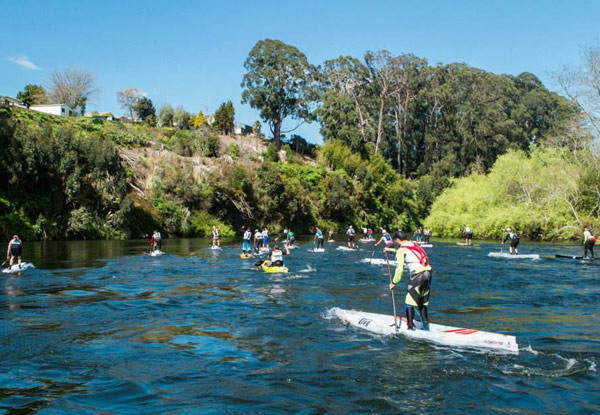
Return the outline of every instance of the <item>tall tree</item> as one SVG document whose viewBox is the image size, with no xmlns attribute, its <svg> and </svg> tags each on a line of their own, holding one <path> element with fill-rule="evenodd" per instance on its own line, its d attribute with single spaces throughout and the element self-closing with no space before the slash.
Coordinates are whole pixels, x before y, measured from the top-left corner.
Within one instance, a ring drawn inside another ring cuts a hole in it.
<svg viewBox="0 0 600 415">
<path fill-rule="evenodd" d="M 141 97 L 135 105 L 134 110 L 138 116 L 140 120 L 150 125 L 156 125 L 156 112 L 152 102 L 149 98 L 145 97 Z"/>
<path fill-rule="evenodd" d="M 182 106 L 178 106 L 175 111 L 174 119 L 173 120 L 174 126 L 175 126 L 180 129 L 189 129 L 189 124 L 191 116 L 190 115 Z"/>
<path fill-rule="evenodd" d="M 214 129 L 222 134 L 226 135 L 230 135 L 234 125 L 235 117 L 235 111 L 233 105 L 231 101 L 227 101 L 226 103 L 221 104 L 215 113 L 213 125 Z"/>
<path fill-rule="evenodd" d="M 171 105 L 169 104 L 164 104 L 160 107 L 158 115 L 158 122 L 160 126 L 167 127 L 172 127 L 173 125 L 174 111 Z"/>
<path fill-rule="evenodd" d="M 23 91 L 18 92 L 16 98 L 18 99 L 29 108 L 31 105 L 40 104 L 45 104 L 49 103 L 46 91 L 42 86 L 31 84 L 28 85 L 26 85 Z"/>
<path fill-rule="evenodd" d="M 54 102 L 67 105 L 73 111 L 80 109 L 81 114 L 84 114 L 87 103 L 97 95 L 99 91 L 95 82 L 95 76 L 89 71 L 80 67 L 72 67 L 62 72 L 54 71 L 50 74 L 48 93 L 49 98 Z"/>
<path fill-rule="evenodd" d="M 133 120 L 134 116 L 134 110 L 137 103 L 143 96 L 143 95 L 138 89 L 134 88 L 127 88 L 123 90 L 116 91 L 118 101 L 124 109 L 128 111 L 131 119 Z"/>
<path fill-rule="evenodd" d="M 310 122 L 313 118 L 312 111 L 312 105 L 315 100 L 315 84 L 316 70 L 308 61 L 305 55 L 295 47 L 284 43 L 278 40 L 265 39 L 256 43 L 245 62 L 244 66 L 247 71 L 243 78 L 241 86 L 245 89 L 242 94 L 242 104 L 248 103 L 260 111 L 261 118 L 269 125 L 275 145 L 279 148 L 281 144 L 282 123 L 285 118 L 302 119 Z"/>
</svg>

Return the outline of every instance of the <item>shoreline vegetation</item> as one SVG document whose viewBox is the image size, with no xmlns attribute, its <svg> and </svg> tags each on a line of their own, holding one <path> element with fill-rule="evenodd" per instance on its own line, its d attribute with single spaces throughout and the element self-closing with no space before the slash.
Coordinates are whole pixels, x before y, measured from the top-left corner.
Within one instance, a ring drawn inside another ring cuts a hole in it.
<svg viewBox="0 0 600 415">
<path fill-rule="evenodd" d="M 542 240 L 565 240 L 578 238 L 584 225 L 600 228 L 600 156 L 595 114 L 571 93 L 568 99 L 548 90 L 529 72 L 517 76 L 492 74 L 464 64 L 434 65 L 411 54 L 395 56 L 386 51 L 367 52 L 363 58 L 339 57 L 314 67 L 296 47 L 268 39 L 257 42 L 246 60 L 242 100 L 258 110 L 274 138 L 265 140 L 260 134 L 260 123 L 245 135 L 233 136 L 234 109 L 230 101 L 219 108 L 211 125 L 201 112 L 195 118 L 180 108 L 163 105 L 157 119 L 153 103 L 130 89 L 118 91 L 119 101 L 127 103 L 131 115 L 138 114 L 137 122 L 125 123 L 97 117 L 60 117 L 0 105 L 0 237 L 6 239 L 16 232 L 26 240 L 101 239 L 144 238 L 157 228 L 168 237 L 207 237 L 213 225 L 219 226 L 223 237 L 239 235 L 243 226 L 266 226 L 273 235 L 286 228 L 308 235 L 315 226 L 341 234 L 348 226 L 412 230 L 421 225 L 432 229 L 435 237 L 460 237 L 464 225 L 469 225 L 475 238 L 500 238 L 502 230 L 510 226 L 523 237 Z M 285 118 L 320 123 L 324 144 L 315 146 L 296 134 L 288 138 L 281 127 Z M 71 105 L 84 111 L 85 96 Z M 265 71 L 265 61 L 275 70 Z"/>
</svg>

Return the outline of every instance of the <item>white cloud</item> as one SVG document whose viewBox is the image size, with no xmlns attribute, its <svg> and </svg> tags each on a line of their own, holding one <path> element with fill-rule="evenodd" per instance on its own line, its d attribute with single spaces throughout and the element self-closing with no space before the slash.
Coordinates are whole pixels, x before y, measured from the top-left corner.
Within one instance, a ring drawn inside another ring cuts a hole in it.
<svg viewBox="0 0 600 415">
<path fill-rule="evenodd" d="M 42 69 L 29 60 L 29 58 L 25 56 L 20 56 L 22 57 L 9 57 L 7 60 L 14 63 L 31 70 L 39 70 Z"/>
</svg>

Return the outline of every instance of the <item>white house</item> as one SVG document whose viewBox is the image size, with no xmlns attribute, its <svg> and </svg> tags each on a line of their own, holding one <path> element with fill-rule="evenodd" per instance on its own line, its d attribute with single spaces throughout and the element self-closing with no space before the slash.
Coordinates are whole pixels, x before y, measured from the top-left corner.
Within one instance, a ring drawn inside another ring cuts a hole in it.
<svg viewBox="0 0 600 415">
<path fill-rule="evenodd" d="M 67 105 L 63 104 L 42 104 L 38 105 L 31 105 L 30 110 L 54 115 L 59 116 L 68 116 L 73 114 L 73 112 Z"/>
<path fill-rule="evenodd" d="M 233 127 L 233 134 L 236 135 L 248 135 L 252 134 L 252 127 L 248 125 L 239 123 L 235 123 Z"/>
</svg>

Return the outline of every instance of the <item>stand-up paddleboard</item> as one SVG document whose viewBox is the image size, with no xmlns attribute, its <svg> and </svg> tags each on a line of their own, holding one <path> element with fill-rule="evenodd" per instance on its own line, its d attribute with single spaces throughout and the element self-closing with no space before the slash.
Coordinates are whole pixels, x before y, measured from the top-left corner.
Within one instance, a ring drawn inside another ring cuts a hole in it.
<svg viewBox="0 0 600 415">
<path fill-rule="evenodd" d="M 341 251 L 356 251 L 360 249 L 358 247 L 354 248 L 352 248 L 345 246 L 339 246 L 335 249 Z"/>
<path fill-rule="evenodd" d="M 12 267 L 9 267 L 2 269 L 3 274 L 4 273 L 18 273 L 30 268 L 35 268 L 33 264 L 31 263 L 26 262 L 22 262 L 20 265 L 16 264 L 12 265 Z"/>
<path fill-rule="evenodd" d="M 460 246 L 471 247 L 474 245 L 472 244 L 468 244 L 461 242 L 457 242 L 456 245 Z"/>
<path fill-rule="evenodd" d="M 155 257 L 158 256 L 165 254 L 164 253 L 163 251 L 156 249 L 158 250 L 155 250 L 149 253 L 148 255 Z"/>
<path fill-rule="evenodd" d="M 364 243 L 376 242 L 375 241 L 375 239 L 371 238 L 363 238 L 359 239 L 359 242 Z"/>
<path fill-rule="evenodd" d="M 213 245 L 209 246 L 209 249 L 214 250 L 222 250 L 222 248 L 220 246 L 216 245 Z"/>
<path fill-rule="evenodd" d="M 332 240 L 329 240 L 326 242 L 330 243 L 334 243 L 336 241 Z"/>
<path fill-rule="evenodd" d="M 573 255 L 567 255 L 557 254 L 556 253 L 555 258 L 569 259 L 578 260 L 589 260 L 591 261 L 597 259 L 597 258 L 586 257 Z"/>
<path fill-rule="evenodd" d="M 372 265 L 387 265 L 388 263 L 387 259 L 375 258 L 366 258 L 361 261 L 364 263 L 368 263 Z M 389 264 L 391 266 L 396 266 L 397 264 L 398 263 L 394 260 L 389 260 Z"/>
<path fill-rule="evenodd" d="M 401 325 L 396 332 L 412 339 L 426 341 L 447 346 L 482 349 L 489 349 L 502 352 L 518 354 L 519 350 L 516 337 L 508 335 L 486 332 L 473 329 L 461 328 L 435 324 L 429 324 L 429 331 L 422 330 L 420 321 L 415 321 L 418 330 L 407 330 L 406 319 L 397 316 L 395 321 Z M 381 335 L 392 335 L 396 333 L 393 316 L 336 308 L 331 308 L 330 313 L 336 316 L 344 323 Z"/>
<path fill-rule="evenodd" d="M 433 244 L 431 244 L 419 243 L 419 246 L 423 248 L 433 248 Z"/>
<path fill-rule="evenodd" d="M 308 250 L 309 252 L 318 253 L 324 253 L 325 251 L 325 249 L 323 248 L 313 248 Z"/>
<path fill-rule="evenodd" d="M 514 254 L 495 252 L 490 252 L 489 254 L 488 252 L 488 257 L 498 258 L 517 259 L 524 259 L 539 260 L 540 256 L 537 254 Z"/>
</svg>

